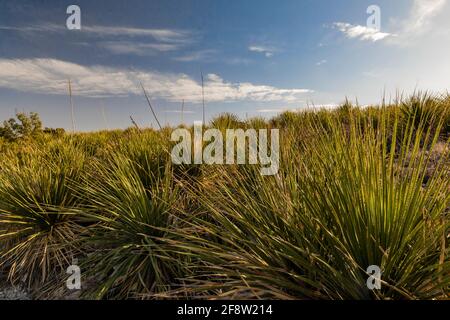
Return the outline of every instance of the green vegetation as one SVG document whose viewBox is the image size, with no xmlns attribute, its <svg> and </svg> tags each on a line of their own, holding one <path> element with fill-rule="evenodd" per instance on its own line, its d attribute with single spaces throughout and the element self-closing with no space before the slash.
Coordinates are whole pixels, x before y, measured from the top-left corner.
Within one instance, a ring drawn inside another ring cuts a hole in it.
<svg viewBox="0 0 450 320">
<path fill-rule="evenodd" d="M 35 137 L 42 132 L 42 123 L 37 113 L 32 112 L 28 115 L 25 113 L 17 113 L 16 118 L 11 118 L 7 121 L 4 121 L 2 127 L 0 127 L 0 136 L 10 141 L 13 141 L 22 138 L 22 139 Z"/>
<path fill-rule="evenodd" d="M 210 124 L 222 130 L 229 128 L 280 128 L 280 172 L 274 176 L 261 176 L 258 166 L 204 165 L 174 166 L 170 160 L 170 130 L 135 129 L 69 134 L 59 130 L 43 129 L 38 115 L 17 114 L 17 120 L 6 121 L 0 131 L 0 271 L 11 283 L 24 283 L 39 297 L 59 297 L 69 292 L 65 289 L 66 269 L 77 258 L 82 268 L 82 297 L 93 299 L 217 298 L 246 299 L 448 299 L 450 295 L 450 98 L 418 94 L 395 104 L 361 108 L 347 102 L 334 110 L 316 110 L 284 113 L 269 121 L 259 118 L 244 121 L 231 114 L 222 114 Z M 381 266 L 382 290 L 368 290 L 366 268 L 371 265 Z"/>
</svg>

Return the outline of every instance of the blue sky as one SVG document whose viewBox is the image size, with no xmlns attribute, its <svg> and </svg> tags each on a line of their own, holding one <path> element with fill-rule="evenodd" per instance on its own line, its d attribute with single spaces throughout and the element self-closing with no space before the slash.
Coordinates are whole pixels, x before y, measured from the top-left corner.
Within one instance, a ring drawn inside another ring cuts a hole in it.
<svg viewBox="0 0 450 320">
<path fill-rule="evenodd" d="M 162 123 L 178 124 L 181 120 L 181 100 L 185 100 L 185 123 L 201 120 L 201 73 L 204 75 L 206 110 L 208 119 L 222 112 L 233 112 L 243 118 L 257 116 L 271 117 L 284 110 L 294 110 L 313 105 L 334 106 L 347 97 L 362 104 L 379 103 L 384 91 L 388 98 L 399 91 L 408 94 L 417 89 L 444 92 L 450 87 L 450 0 L 340 0 L 248 0 L 236 1 L 214 0 L 173 0 L 52 1 L 0 1 L 0 119 L 9 118 L 16 111 L 38 111 L 46 126 L 71 128 L 67 82 L 69 77 L 73 83 L 76 129 L 81 131 L 130 127 L 130 114 L 141 127 L 156 125 L 137 83 L 142 82 L 149 93 L 159 119 Z M 68 30 L 66 26 L 66 7 L 76 3 L 81 9 L 81 30 Z M 374 4 L 381 8 L 381 31 L 367 28 L 367 7 Z"/>
</svg>

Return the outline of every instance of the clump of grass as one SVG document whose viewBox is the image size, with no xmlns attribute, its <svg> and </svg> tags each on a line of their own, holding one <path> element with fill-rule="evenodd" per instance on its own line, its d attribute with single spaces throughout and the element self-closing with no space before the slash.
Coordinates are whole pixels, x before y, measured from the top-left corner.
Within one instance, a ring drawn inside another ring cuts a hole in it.
<svg viewBox="0 0 450 320">
<path fill-rule="evenodd" d="M 170 231 L 179 227 L 180 222 L 177 216 L 176 204 L 179 192 L 172 179 L 170 166 L 161 165 L 157 158 L 146 157 L 152 152 L 145 152 L 146 156 L 141 157 L 142 153 L 137 152 L 125 154 L 121 153 L 113 155 L 109 162 L 105 163 L 100 162 L 95 165 L 95 175 L 88 177 L 89 184 L 83 191 L 84 195 L 90 199 L 90 204 L 86 211 L 86 215 L 96 226 L 90 230 L 92 235 L 88 240 L 88 244 L 93 250 L 84 262 L 87 278 L 92 277 L 98 280 L 98 286 L 85 290 L 85 297 L 98 299 L 103 298 L 117 299 L 122 298 L 154 298 L 170 289 L 182 274 L 182 260 L 175 259 L 168 243 L 172 235 Z M 149 145 L 141 147 L 148 149 Z"/>
<path fill-rule="evenodd" d="M 273 127 L 280 128 L 285 128 L 292 127 L 298 122 L 301 117 L 299 117 L 298 113 L 290 111 L 285 111 L 278 115 L 278 116 L 274 118 L 270 121 Z"/>
<path fill-rule="evenodd" d="M 7 272 L 9 280 L 13 283 L 24 282 L 30 287 L 44 283 L 61 270 L 65 270 L 71 263 L 71 258 L 79 252 L 76 242 L 83 229 L 77 222 L 77 217 L 72 210 L 79 206 L 79 199 L 75 197 L 72 188 L 72 182 L 81 180 L 86 159 L 84 155 L 70 145 L 59 145 L 40 151 L 34 147 L 28 147 L 26 152 L 23 151 L 7 160 L 3 161 L 0 176 L 0 240 L 2 244 L 0 251 L 0 266 Z"/>
<path fill-rule="evenodd" d="M 252 129 L 258 130 L 259 129 L 263 129 L 268 127 L 268 123 L 267 122 L 264 118 L 260 117 L 252 117 L 254 118 L 247 119 L 246 122 L 246 127 Z"/>
<path fill-rule="evenodd" d="M 419 93 L 412 96 L 401 103 L 400 109 L 405 123 L 411 122 L 416 128 L 422 124 L 427 127 L 436 127 L 436 123 L 432 123 L 438 119 L 442 119 L 444 123 L 439 129 L 443 134 L 447 132 L 449 110 L 448 109 L 448 101 L 443 97 L 438 97 L 425 93 Z"/>
<path fill-rule="evenodd" d="M 216 181 L 208 194 L 195 193 L 201 200 L 203 211 L 195 221 L 196 232 L 187 234 L 191 252 L 202 263 L 191 265 L 196 274 L 191 290 L 221 297 L 235 298 L 320 299 L 391 299 L 442 298 L 448 295 L 450 280 L 450 266 L 449 251 L 446 241 L 449 225 L 450 184 L 448 162 L 448 149 L 440 158 L 427 182 L 423 183 L 428 167 L 429 155 L 423 147 L 423 141 L 432 149 L 438 140 L 438 134 L 423 122 L 418 124 L 411 121 L 401 135 L 398 129 L 399 119 L 395 117 L 393 130 L 388 126 L 392 121 L 384 110 L 380 110 L 380 126 L 374 128 L 356 113 L 350 112 L 348 126 L 329 116 L 327 130 L 319 123 L 310 122 L 310 130 L 315 133 L 316 140 L 297 142 L 294 136 L 287 136 L 282 144 L 284 158 L 279 175 L 272 177 L 260 177 L 257 169 L 249 166 L 231 169 L 222 167 L 220 173 L 221 179 Z M 367 268 L 371 265 L 381 266 L 382 274 L 382 289 L 373 291 L 366 288 Z M 434 119 L 438 130 L 442 123 L 441 119 Z"/>
<path fill-rule="evenodd" d="M 235 115 L 231 113 L 223 113 L 211 120 L 211 127 L 216 128 L 221 130 L 238 128 L 242 128 L 244 125 L 242 121 Z"/>
<path fill-rule="evenodd" d="M 226 114 L 213 121 L 212 126 L 224 130 L 231 128 L 279 128 L 281 133 L 280 148 L 280 170 L 276 176 L 261 176 L 259 168 L 253 165 L 217 166 L 190 165 L 172 166 L 170 158 L 170 128 L 155 131 L 148 129 L 53 135 L 47 134 L 30 140 L 0 141 L 0 271 L 5 272 L 13 283 L 25 281 L 29 287 L 45 289 L 42 295 L 52 297 L 65 290 L 62 276 L 74 256 L 81 261 L 83 297 L 98 299 L 190 297 L 202 298 L 353 299 L 387 299 L 448 298 L 450 279 L 449 237 L 450 179 L 448 97 L 438 98 L 427 95 L 415 95 L 412 99 L 379 108 L 360 108 L 347 103 L 335 110 L 322 109 L 283 114 L 270 121 L 255 118 L 242 123 L 235 115 Z M 382 270 L 382 290 L 367 289 L 367 268 L 377 264 Z"/>
</svg>

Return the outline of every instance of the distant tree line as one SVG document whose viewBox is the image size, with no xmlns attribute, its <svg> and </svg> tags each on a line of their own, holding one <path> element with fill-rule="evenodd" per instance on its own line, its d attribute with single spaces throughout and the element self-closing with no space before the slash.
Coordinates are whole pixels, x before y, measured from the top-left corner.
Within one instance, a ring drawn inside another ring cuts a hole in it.
<svg viewBox="0 0 450 320">
<path fill-rule="evenodd" d="M 1 137 L 9 141 L 15 141 L 19 139 L 35 138 L 43 134 L 62 135 L 65 133 L 65 130 L 61 128 L 54 129 L 52 128 L 47 128 L 43 129 L 42 122 L 38 113 L 32 112 L 28 114 L 23 112 L 18 112 L 20 113 L 16 113 L 16 117 L 3 121 L 3 125 L 0 128 L 0 137 Z"/>
</svg>

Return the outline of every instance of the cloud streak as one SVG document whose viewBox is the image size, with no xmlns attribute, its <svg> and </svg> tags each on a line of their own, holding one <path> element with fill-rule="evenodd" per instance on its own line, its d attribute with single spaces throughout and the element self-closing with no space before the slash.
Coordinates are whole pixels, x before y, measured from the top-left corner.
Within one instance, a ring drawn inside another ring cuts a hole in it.
<svg viewBox="0 0 450 320">
<path fill-rule="evenodd" d="M 437 15 L 446 4 L 448 0 L 415 0 L 406 26 L 409 32 L 422 29 L 428 25 L 433 17 Z"/>
<path fill-rule="evenodd" d="M 213 55 L 217 54 L 217 50 L 209 49 L 204 49 L 206 50 L 201 50 L 187 53 L 184 55 L 173 58 L 173 60 L 181 62 L 205 61 L 211 61 L 213 56 Z"/>
<path fill-rule="evenodd" d="M 448 0 L 413 0 L 410 12 L 406 18 L 398 20 L 391 25 L 391 28 L 395 31 L 394 33 L 382 32 L 376 29 L 361 25 L 355 25 L 344 22 L 335 22 L 332 26 L 342 32 L 348 38 L 375 42 L 383 40 L 387 40 L 386 43 L 401 45 L 408 44 L 415 38 L 417 38 L 427 33 L 431 28 L 433 24 L 433 19 L 440 14 L 448 3 Z"/>
<path fill-rule="evenodd" d="M 69 62 L 53 59 L 0 59 L 0 87 L 29 92 L 46 94 L 67 95 L 67 80 L 71 78 L 74 95 L 86 97 L 123 97 L 133 95 L 142 95 L 138 83 L 142 82 L 151 97 L 171 101 L 178 101 L 184 100 L 199 103 L 202 99 L 201 86 L 199 82 L 184 74 L 162 73 L 144 70 L 131 70 L 101 66 L 84 66 Z M 284 89 L 266 85 L 259 85 L 248 82 L 237 83 L 227 82 L 219 76 L 214 74 L 210 74 L 205 77 L 205 98 L 211 102 L 244 101 L 270 101 L 297 102 L 304 94 L 314 92 L 308 89 Z"/>
<path fill-rule="evenodd" d="M 265 55 L 265 57 L 269 58 L 273 56 L 277 50 L 275 48 L 271 47 L 264 46 L 258 45 L 252 45 L 248 47 L 248 50 L 252 52 L 261 53 Z"/>
<path fill-rule="evenodd" d="M 403 45 L 409 44 L 416 38 L 418 38 L 429 32 L 433 26 L 433 19 L 441 13 L 448 2 L 447 0 L 414 0 L 411 10 L 408 17 L 398 23 L 399 32 L 398 30 L 399 37 L 393 38 L 391 43 Z M 434 32 L 440 28 L 438 27 L 431 30 Z"/>
<path fill-rule="evenodd" d="M 393 35 L 391 34 L 382 32 L 374 28 L 370 28 L 365 26 L 357 25 L 353 25 L 349 23 L 339 22 L 333 24 L 333 26 L 346 35 L 347 38 L 356 39 L 375 42 L 382 40 Z"/>
<path fill-rule="evenodd" d="M 81 30 L 76 32 L 92 35 L 103 37 L 149 37 L 155 40 L 163 42 L 177 42 L 182 43 L 188 41 L 193 35 L 190 31 L 158 28 L 141 28 L 121 26 L 112 26 L 90 25 L 92 26 L 81 24 Z M 44 32 L 63 33 L 69 30 L 63 25 L 59 25 L 50 23 L 37 25 L 23 26 L 18 27 L 14 26 L 0 26 L 0 30 L 5 30 L 21 32 Z"/>
<path fill-rule="evenodd" d="M 119 55 L 131 55 L 144 56 L 153 55 L 158 52 L 164 52 L 175 51 L 179 49 L 179 45 L 170 43 L 147 43 L 124 41 L 106 41 L 98 44 L 98 46 L 107 50 L 114 54 Z"/>
<path fill-rule="evenodd" d="M 82 26 L 81 32 L 86 32 L 100 36 L 107 37 L 111 36 L 118 37 L 116 36 L 135 37 L 150 37 L 158 41 L 162 42 L 179 43 L 183 43 L 188 42 L 192 35 L 191 32 L 186 31 L 182 30 L 162 29 L 142 28 L 126 27 L 110 26 L 102 26 L 94 25 L 92 26 Z"/>
<path fill-rule="evenodd" d="M 80 30 L 74 31 L 89 39 L 97 39 L 99 47 L 108 51 L 113 54 L 122 55 L 127 54 L 141 56 L 152 55 L 158 52 L 163 52 L 174 51 L 191 44 L 196 41 L 196 37 L 191 31 L 184 30 L 149 28 L 140 28 L 120 26 L 104 26 L 96 25 L 88 26 L 82 25 Z M 19 27 L 9 26 L 0 26 L 0 30 L 7 31 L 20 32 L 33 35 L 37 33 L 46 33 L 62 35 L 66 32 L 74 32 L 61 25 L 51 24 L 36 25 Z"/>
</svg>

